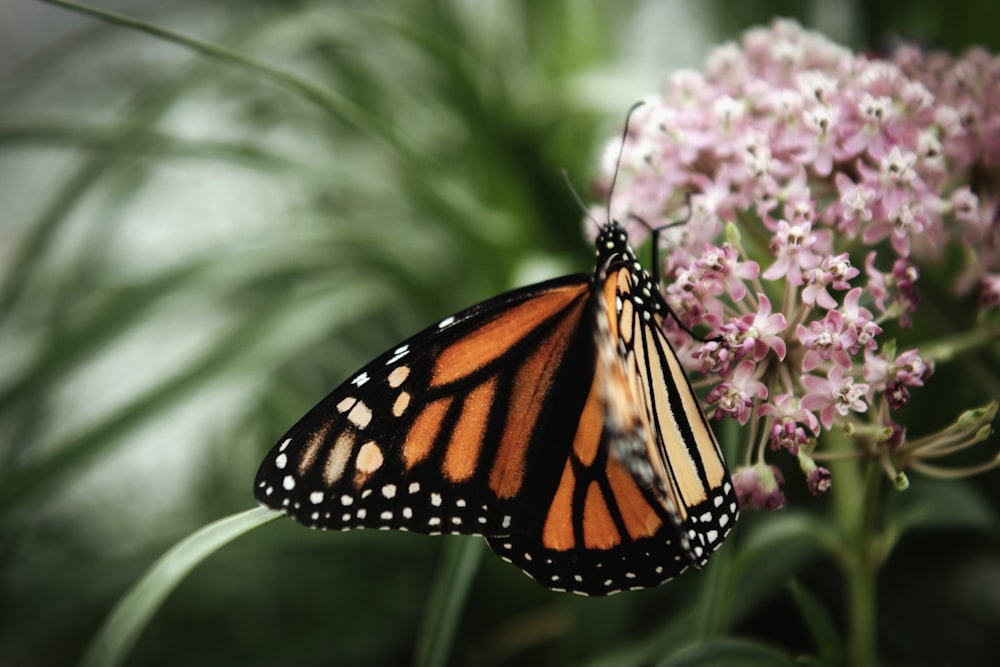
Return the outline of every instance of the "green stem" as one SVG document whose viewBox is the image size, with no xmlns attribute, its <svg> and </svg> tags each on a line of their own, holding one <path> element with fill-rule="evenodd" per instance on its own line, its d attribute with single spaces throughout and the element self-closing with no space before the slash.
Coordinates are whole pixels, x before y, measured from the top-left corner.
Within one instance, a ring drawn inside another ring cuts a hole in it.
<svg viewBox="0 0 1000 667">
<path fill-rule="evenodd" d="M 873 461 L 845 461 L 836 462 L 834 472 L 834 504 L 842 539 L 841 564 L 847 583 L 848 664 L 858 667 L 874 667 L 877 663 L 877 617 L 876 596 L 877 570 L 879 566 L 877 525 L 879 494 L 882 478 L 879 466 Z M 835 450 L 853 446 L 846 434 L 832 438 Z"/>
</svg>

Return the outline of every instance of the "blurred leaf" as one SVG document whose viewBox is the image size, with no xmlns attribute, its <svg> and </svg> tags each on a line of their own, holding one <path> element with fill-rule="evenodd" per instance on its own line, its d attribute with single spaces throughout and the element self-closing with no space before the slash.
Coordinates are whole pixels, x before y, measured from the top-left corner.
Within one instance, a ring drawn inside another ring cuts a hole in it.
<svg viewBox="0 0 1000 667">
<path fill-rule="evenodd" d="M 843 646 L 836 628 L 829 614 L 817 597 L 807 590 L 798 581 L 794 580 L 789 583 L 789 588 L 816 646 L 819 659 L 817 663 L 831 667 L 836 667 L 843 664 L 844 652 Z"/>
<path fill-rule="evenodd" d="M 658 667 L 780 667 L 786 665 L 790 667 L 799 664 L 791 655 L 779 649 L 760 642 L 737 639 L 715 639 L 684 649 L 665 661 L 658 663 Z"/>
<path fill-rule="evenodd" d="M 122 663 L 150 619 L 165 599 L 193 568 L 230 541 L 249 531 L 282 515 L 260 507 L 212 523 L 182 541 L 162 556 L 117 604 L 91 643 L 81 663 L 85 667 L 113 667 Z"/>
<path fill-rule="evenodd" d="M 952 481 L 948 482 L 921 478 L 913 483 L 906 491 L 892 493 L 888 498 L 886 529 L 887 542 L 890 546 L 896 543 L 902 535 L 912 530 L 963 530 L 974 531 L 991 536 L 996 534 L 998 523 L 997 512 L 989 500 L 969 485 Z"/>
<path fill-rule="evenodd" d="M 439 571 L 424 614 L 424 621 L 416 643 L 414 665 L 418 667 L 442 667 L 447 664 L 461 616 L 466 603 L 469 590 L 478 568 L 485 546 L 481 539 L 472 537 L 447 538 Z"/>
</svg>

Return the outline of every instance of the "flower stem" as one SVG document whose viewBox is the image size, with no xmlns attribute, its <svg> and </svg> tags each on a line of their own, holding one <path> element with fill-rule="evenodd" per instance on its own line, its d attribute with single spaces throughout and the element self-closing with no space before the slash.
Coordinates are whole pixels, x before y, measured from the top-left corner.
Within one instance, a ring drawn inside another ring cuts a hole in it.
<svg viewBox="0 0 1000 667">
<path fill-rule="evenodd" d="M 834 481 L 834 497 L 837 520 L 843 540 L 840 562 L 847 582 L 847 637 L 848 663 L 860 667 L 874 667 L 877 663 L 876 651 L 877 633 L 876 577 L 879 564 L 877 526 L 879 491 L 882 477 L 875 461 L 855 461 L 845 460 L 835 462 Z M 849 436 L 829 433 L 836 449 L 852 446 Z"/>
</svg>

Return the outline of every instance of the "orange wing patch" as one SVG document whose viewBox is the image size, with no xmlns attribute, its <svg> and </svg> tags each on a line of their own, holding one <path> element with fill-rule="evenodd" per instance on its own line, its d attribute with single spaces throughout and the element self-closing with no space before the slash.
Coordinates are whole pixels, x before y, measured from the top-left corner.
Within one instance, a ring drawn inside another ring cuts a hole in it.
<svg viewBox="0 0 1000 667">
<path fill-rule="evenodd" d="M 611 515 L 601 489 L 596 481 L 591 481 L 588 487 L 583 510 L 583 534 L 585 547 L 589 549 L 609 549 L 621 543 L 621 537 Z"/>
<path fill-rule="evenodd" d="M 546 548 L 558 551 L 566 551 L 575 548 L 575 541 L 573 517 L 573 496 L 576 482 L 571 462 L 567 459 L 559 485 L 548 511 L 542 534 L 542 543 Z"/>
<path fill-rule="evenodd" d="M 656 512 L 637 485 L 633 476 L 618 462 L 614 460 L 609 460 L 606 471 L 609 483 L 628 535 L 634 540 L 654 535 L 662 526 L 663 520 Z"/>
<path fill-rule="evenodd" d="M 497 380 L 495 376 L 474 389 L 464 400 L 460 417 L 453 431 L 444 458 L 443 471 L 446 477 L 453 482 L 465 481 L 475 472 L 482 447 L 490 412 L 495 400 Z"/>
<path fill-rule="evenodd" d="M 510 399 L 504 428 L 490 477 L 490 487 L 498 498 L 507 499 L 515 497 L 521 488 L 528 449 L 542 409 L 556 375 L 555 369 L 559 368 L 569 348 L 583 312 L 585 300 L 580 299 L 545 337 L 517 370 Z"/>
<path fill-rule="evenodd" d="M 566 286 L 526 301 L 512 308 L 501 318 L 497 318 L 482 325 L 469 335 L 442 351 L 436 360 L 432 374 L 431 387 L 440 387 L 462 379 L 495 361 L 520 342 L 545 321 L 571 305 L 574 301 L 586 296 L 588 289 L 586 284 Z"/>
<path fill-rule="evenodd" d="M 408 470 L 421 461 L 430 453 L 441 427 L 442 422 L 451 404 L 451 397 L 445 397 L 429 403 L 420 413 L 408 431 L 403 446 L 402 457 Z"/>
</svg>

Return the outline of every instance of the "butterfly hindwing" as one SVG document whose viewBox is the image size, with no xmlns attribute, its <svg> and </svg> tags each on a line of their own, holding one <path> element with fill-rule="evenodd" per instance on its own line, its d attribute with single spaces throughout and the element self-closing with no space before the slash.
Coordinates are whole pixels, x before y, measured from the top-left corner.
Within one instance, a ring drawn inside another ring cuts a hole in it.
<svg viewBox="0 0 1000 667">
<path fill-rule="evenodd" d="M 549 588 L 594 595 L 658 585 L 680 574 L 690 565 L 702 566 L 729 531 L 736 519 L 735 499 L 719 447 L 676 354 L 662 331 L 662 318 L 668 307 L 650 276 L 637 265 L 622 231 L 608 230 L 598 246 L 606 256 L 598 264 L 592 305 L 595 375 L 558 488 L 541 529 L 535 533 L 488 537 L 491 548 Z"/>
</svg>

